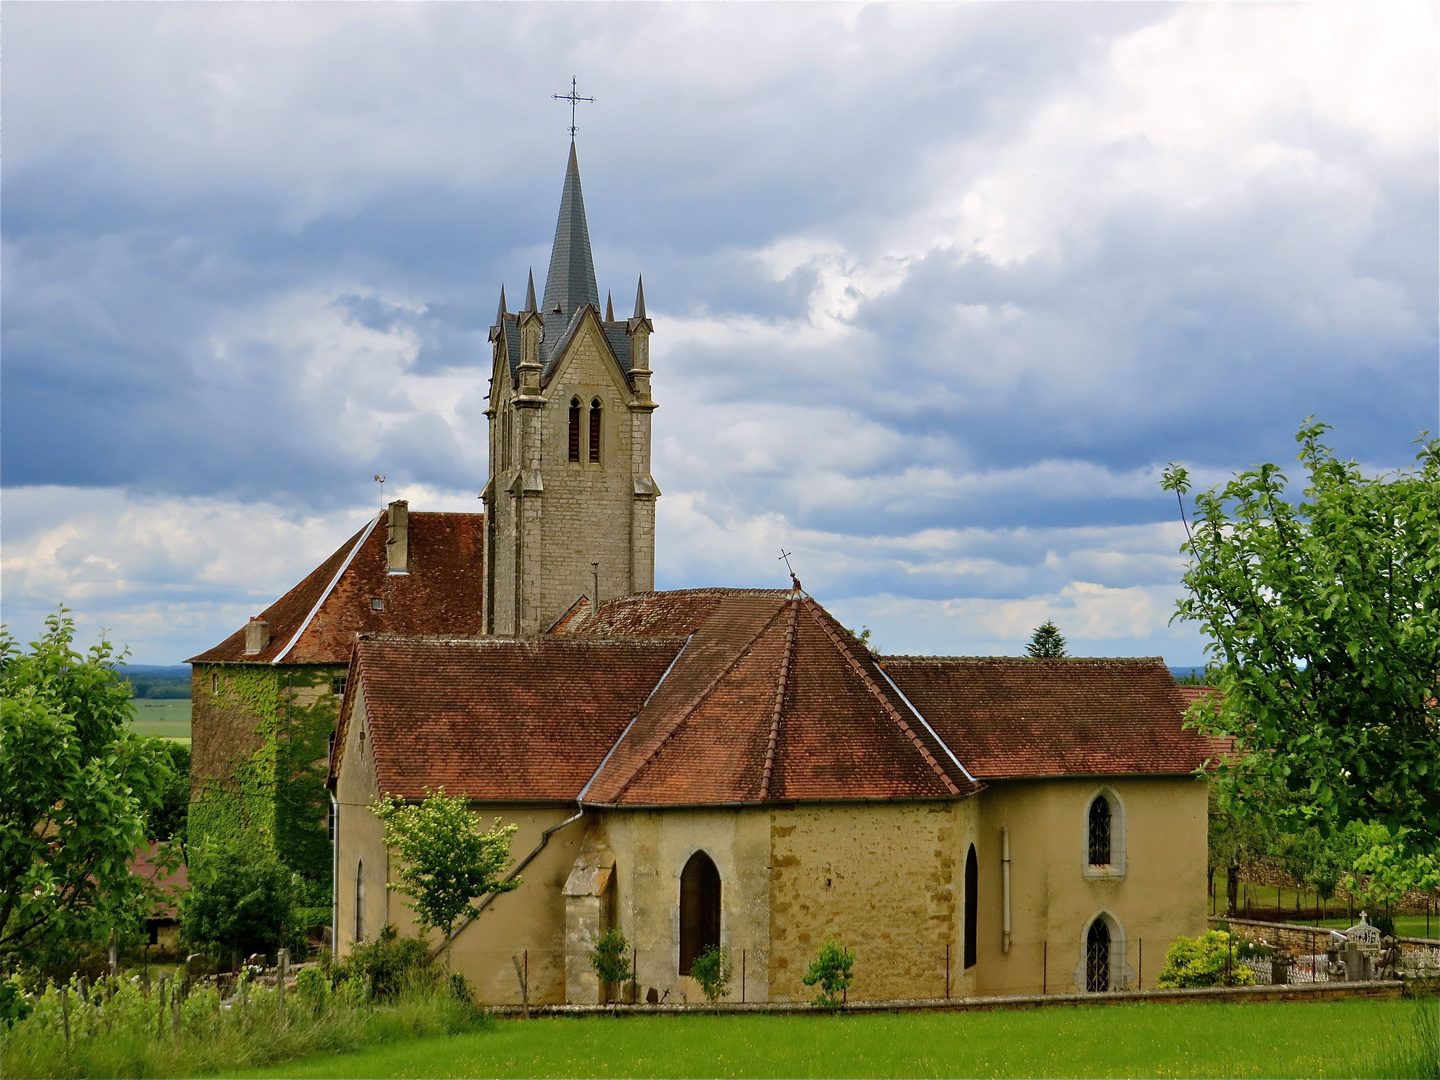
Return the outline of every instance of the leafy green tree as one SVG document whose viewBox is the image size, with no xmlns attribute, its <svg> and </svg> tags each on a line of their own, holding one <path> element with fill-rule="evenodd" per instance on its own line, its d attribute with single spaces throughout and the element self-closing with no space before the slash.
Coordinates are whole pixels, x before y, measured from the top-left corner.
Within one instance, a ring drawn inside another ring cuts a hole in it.
<svg viewBox="0 0 1440 1080">
<path fill-rule="evenodd" d="M 1266 816 L 1245 812 L 1223 798 L 1212 788 L 1209 793 L 1208 860 L 1212 875 L 1215 868 L 1223 868 L 1226 872 L 1226 914 L 1233 915 L 1237 909 L 1241 867 L 1257 860 L 1269 852 L 1276 841 L 1275 831 Z"/>
<path fill-rule="evenodd" d="M 818 986 L 817 994 L 811 1003 L 819 1008 L 837 1009 L 842 1005 L 845 993 L 853 982 L 854 951 L 846 948 L 831 938 L 827 938 L 815 960 L 811 964 L 808 972 L 801 980 L 806 986 Z"/>
<path fill-rule="evenodd" d="M 273 953 L 277 948 L 288 947 L 298 955 L 305 948 L 304 930 L 297 912 L 295 874 L 268 847 L 235 843 L 207 845 L 192 849 L 189 871 L 190 887 L 180 902 L 182 937 L 193 944 L 218 950 L 223 959 L 242 958 L 256 952 Z"/>
<path fill-rule="evenodd" d="M 512 891 L 521 885 L 519 877 L 507 880 L 501 877 L 511 864 L 510 841 L 519 826 L 505 825 L 497 818 L 491 831 L 480 832 L 465 795 L 446 796 L 442 787 L 414 806 L 394 796 L 378 800 L 372 809 L 384 824 L 384 842 L 400 855 L 399 881 L 387 882 L 387 888 L 409 895 L 415 915 L 422 926 L 441 931 L 447 967 L 455 924 L 475 910 L 472 901 L 486 895 Z"/>
<path fill-rule="evenodd" d="M 161 748 L 169 760 L 172 774 L 164 788 L 160 805 L 153 810 L 147 825 L 147 834 L 152 839 L 162 841 L 175 840 L 183 843 L 185 837 L 190 797 L 190 781 L 191 751 L 186 745 L 173 740 L 159 740 Z"/>
<path fill-rule="evenodd" d="M 169 758 L 156 741 L 135 737 L 129 729 L 133 716 L 129 685 L 116 680 L 117 653 L 105 638 L 82 654 L 74 649 L 75 622 L 64 609 L 47 618 L 45 633 L 24 652 L 10 634 L 0 630 L 0 889 L 0 958 L 84 939 L 99 940 L 132 925 L 146 913 L 148 898 L 144 880 L 129 873 L 129 861 L 146 837 L 146 825 L 175 775 Z"/>
<path fill-rule="evenodd" d="M 630 944 L 621 930 L 617 927 L 611 927 L 602 934 L 591 954 L 592 965 L 603 983 L 622 983 L 632 977 Z"/>
<path fill-rule="evenodd" d="M 1026 647 L 1028 656 L 1035 658 L 1065 658 L 1067 644 L 1053 620 L 1048 620 L 1035 629 L 1030 642 Z"/>
<path fill-rule="evenodd" d="M 1383 823 L 1409 847 L 1433 850 L 1440 826 L 1440 628 L 1440 440 L 1425 444 L 1413 469 L 1367 478 L 1353 462 L 1342 462 L 1322 440 L 1325 424 L 1308 424 L 1296 435 L 1308 481 L 1299 500 L 1289 498 L 1287 478 L 1276 464 L 1262 464 L 1196 497 L 1196 522 L 1183 549 L 1192 558 L 1176 617 L 1198 622 L 1206 634 L 1221 697 L 1215 710 L 1194 711 L 1204 726 L 1237 737 L 1237 755 L 1219 766 L 1218 778 L 1236 804 L 1294 822 L 1292 831 L 1313 824 L 1327 837 L 1354 821 Z M 1169 466 L 1162 485 L 1182 497 L 1191 484 L 1184 468 Z"/>
<path fill-rule="evenodd" d="M 732 974 L 732 966 L 726 953 L 716 946 L 712 945 L 707 947 L 701 955 L 692 962 L 691 975 L 700 986 L 708 1001 L 713 1004 L 729 993 Z"/>
</svg>

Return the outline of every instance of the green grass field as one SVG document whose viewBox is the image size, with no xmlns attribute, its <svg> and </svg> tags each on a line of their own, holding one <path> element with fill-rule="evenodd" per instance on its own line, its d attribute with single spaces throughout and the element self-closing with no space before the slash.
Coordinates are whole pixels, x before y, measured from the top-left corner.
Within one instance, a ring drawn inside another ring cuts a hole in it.
<svg viewBox="0 0 1440 1080">
<path fill-rule="evenodd" d="M 1309 1077 L 1435 1076 L 1434 999 L 1426 1002 L 1351 1001 L 1322 1003 L 1137 1005 L 940 1014 L 599 1017 L 499 1021 L 486 1032 L 398 1042 L 346 1055 L 316 1055 L 234 1076 L 301 1077 Z"/>
<path fill-rule="evenodd" d="M 139 735 L 154 735 L 189 743 L 191 736 L 191 701 L 183 699 L 137 699 L 133 701 L 137 717 L 132 724 L 132 730 Z"/>
</svg>

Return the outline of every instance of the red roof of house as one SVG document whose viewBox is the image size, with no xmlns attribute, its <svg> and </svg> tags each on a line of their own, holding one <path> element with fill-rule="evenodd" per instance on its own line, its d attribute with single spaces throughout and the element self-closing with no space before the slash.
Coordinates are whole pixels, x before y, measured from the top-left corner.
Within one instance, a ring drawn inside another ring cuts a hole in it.
<svg viewBox="0 0 1440 1080">
<path fill-rule="evenodd" d="M 344 664 L 349 660 L 357 633 L 390 632 L 413 634 L 473 634 L 482 630 L 483 514 L 409 512 L 407 573 L 388 573 L 385 555 L 389 510 L 383 510 L 314 571 L 259 615 L 269 623 L 270 644 L 258 654 L 246 655 L 244 627 L 213 648 L 189 659 L 188 663 L 228 662 Z M 380 600 L 383 610 L 374 610 L 374 600 Z"/>
<path fill-rule="evenodd" d="M 1218 711 L 1222 693 L 1213 687 L 1198 685 L 1181 685 L 1177 687 L 1188 709 L 1195 701 L 1208 698 L 1213 700 L 1212 710 Z M 1235 754 L 1235 736 L 1206 733 L 1209 745 L 1210 756 L 1217 759 Z"/>
<path fill-rule="evenodd" d="M 819 604 L 799 591 L 706 589 L 633 594 L 567 613 L 556 633 L 537 638 L 456 638 L 362 635 L 356 643 L 338 743 L 342 747 L 353 710 L 363 700 L 381 790 L 412 798 L 438 786 L 482 800 L 542 799 L 622 806 L 730 805 L 784 801 L 963 798 L 979 790 L 985 778 L 1191 773 L 1211 754 L 1210 740 L 1182 726 L 1185 702 L 1162 660 L 874 657 Z"/>
<path fill-rule="evenodd" d="M 1211 751 L 1208 738 L 1182 726 L 1185 703 L 1163 659 L 1057 659 L 882 656 L 881 665 L 966 766 L 979 779 L 1080 775 L 1183 774 L 1198 769 Z"/>
<path fill-rule="evenodd" d="M 353 710 L 362 701 L 381 792 L 408 798 L 423 798 L 428 787 L 483 800 L 574 800 L 681 648 L 682 640 L 526 639 L 494 637 L 458 638 L 417 638 L 365 635 L 357 640 L 332 773 L 338 771 Z"/>
<path fill-rule="evenodd" d="M 979 789 L 885 681 L 868 652 L 814 600 L 782 590 L 710 590 L 639 594 L 606 602 L 579 632 L 685 632 L 691 636 L 670 673 L 615 748 L 589 788 L 585 801 L 623 805 L 725 804 L 759 801 L 954 798 Z"/>
<path fill-rule="evenodd" d="M 178 916 L 178 900 L 188 889 L 188 866 L 182 862 L 172 872 L 165 872 L 154 862 L 159 844 L 153 842 L 135 849 L 130 862 L 130 873 L 152 880 L 166 898 L 157 902 L 150 914 L 151 918 L 174 918 Z"/>
</svg>

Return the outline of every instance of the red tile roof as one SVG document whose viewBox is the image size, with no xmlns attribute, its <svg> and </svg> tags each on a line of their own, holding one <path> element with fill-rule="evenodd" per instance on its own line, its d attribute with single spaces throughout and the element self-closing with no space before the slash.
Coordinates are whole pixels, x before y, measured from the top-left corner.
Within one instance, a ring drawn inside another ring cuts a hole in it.
<svg viewBox="0 0 1440 1080">
<path fill-rule="evenodd" d="M 881 657 L 883 668 L 978 779 L 1079 775 L 1183 774 L 1195 771 L 1211 753 L 1207 737 L 1182 727 L 1184 700 L 1162 658 L 1118 659 L 1056 659 L 909 657 Z"/>
<path fill-rule="evenodd" d="M 1181 685 L 1177 687 L 1188 709 L 1195 701 L 1205 698 L 1213 698 L 1212 710 L 1218 711 L 1222 692 L 1210 686 L 1188 685 Z M 1235 754 L 1235 736 L 1206 733 L 1209 744 L 1209 754 L 1215 760 Z"/>
<path fill-rule="evenodd" d="M 149 879 L 155 883 L 161 895 L 148 917 L 166 919 L 178 917 L 178 900 L 188 889 L 188 866 L 182 862 L 172 871 L 164 872 L 155 860 L 159 844 L 153 841 L 135 849 L 130 862 L 130 872 L 134 875 Z"/>
<path fill-rule="evenodd" d="M 426 787 L 483 800 L 574 800 L 683 645 L 680 639 L 614 640 L 583 638 L 416 638 L 364 635 L 356 642 L 351 674 L 359 694 L 349 692 L 336 747 L 342 748 L 356 702 L 363 699 L 380 791 L 408 798 L 424 797 Z M 337 753 L 331 772 L 339 771 L 341 754 Z"/>
<path fill-rule="evenodd" d="M 755 801 L 957 797 L 979 790 L 879 674 L 869 653 L 814 600 L 783 590 L 705 589 L 635 594 L 606 601 L 575 633 L 687 633 L 689 640 L 673 668 L 592 782 L 585 801 L 626 805 L 727 804 Z"/>
<path fill-rule="evenodd" d="M 189 659 L 187 663 L 230 662 L 345 664 L 349 660 L 356 633 L 391 632 L 414 634 L 473 634 L 482 630 L 483 514 L 410 512 L 408 516 L 408 573 L 387 573 L 385 550 L 389 510 L 384 510 L 302 581 L 260 614 L 270 625 L 270 644 L 258 654 L 245 655 L 243 628 L 215 647 Z M 372 600 L 381 600 L 384 610 L 374 610 Z"/>
</svg>

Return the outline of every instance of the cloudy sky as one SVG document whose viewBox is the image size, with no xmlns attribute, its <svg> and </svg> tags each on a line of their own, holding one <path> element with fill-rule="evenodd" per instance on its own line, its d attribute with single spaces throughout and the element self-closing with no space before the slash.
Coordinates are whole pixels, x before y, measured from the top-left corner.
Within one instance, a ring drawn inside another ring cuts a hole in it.
<svg viewBox="0 0 1440 1080">
<path fill-rule="evenodd" d="M 1208 483 L 1259 460 L 1292 460 L 1296 427 L 1310 413 L 1332 424 L 1336 448 L 1376 471 L 1405 465 L 1421 429 L 1437 429 L 1437 9 L 1436 4 L 185 4 L 6 3 L 3 88 L 3 512 L 5 621 L 25 638 L 62 602 L 149 663 L 174 663 L 224 637 L 310 570 L 377 508 L 376 471 L 416 509 L 477 509 L 485 464 L 486 333 L 502 281 L 518 296 L 531 265 L 544 278 L 567 150 L 569 108 L 550 97 L 580 78 L 579 152 L 599 281 L 626 314 L 640 272 L 654 324 L 659 587 L 783 585 L 782 544 L 813 595 L 889 652 L 1016 653 L 1043 619 L 1053 617 L 1077 653 L 1202 661 L 1201 637 L 1169 619 L 1183 567 L 1176 503 L 1156 486 L 1163 464 L 1184 459 Z"/>
</svg>

